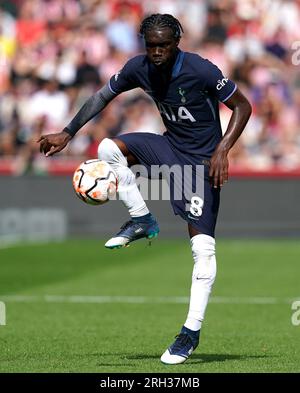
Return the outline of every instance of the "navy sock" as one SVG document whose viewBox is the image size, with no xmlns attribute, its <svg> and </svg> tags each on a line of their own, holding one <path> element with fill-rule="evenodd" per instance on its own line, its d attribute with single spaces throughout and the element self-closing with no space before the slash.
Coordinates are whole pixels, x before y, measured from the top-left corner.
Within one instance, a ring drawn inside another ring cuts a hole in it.
<svg viewBox="0 0 300 393">
<path fill-rule="evenodd" d="M 192 340 L 194 348 L 196 348 L 199 342 L 200 332 L 200 330 L 196 331 L 191 330 L 183 326 L 181 330 L 181 333 L 188 334 Z"/>
<path fill-rule="evenodd" d="M 152 214 L 150 213 L 149 213 L 145 215 L 140 217 L 133 217 L 132 220 L 133 222 L 138 223 L 149 223 L 153 222 L 154 218 Z"/>
</svg>

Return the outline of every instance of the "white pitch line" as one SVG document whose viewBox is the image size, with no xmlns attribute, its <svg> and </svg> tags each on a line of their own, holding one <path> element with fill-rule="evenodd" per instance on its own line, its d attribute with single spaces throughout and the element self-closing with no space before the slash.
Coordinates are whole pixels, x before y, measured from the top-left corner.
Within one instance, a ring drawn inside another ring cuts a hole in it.
<svg viewBox="0 0 300 393">
<path fill-rule="evenodd" d="M 158 297 L 136 296 L 90 296 L 74 295 L 70 296 L 60 295 L 0 295 L 0 300 L 6 302 L 37 303 L 37 302 L 56 303 L 79 303 L 83 304 L 94 303 L 116 303 L 139 304 L 186 304 L 190 301 L 188 297 Z M 273 304 L 290 304 L 300 298 L 259 297 L 227 297 L 217 296 L 215 297 L 211 297 L 209 302 L 217 304 L 259 304 L 266 305 Z"/>
</svg>

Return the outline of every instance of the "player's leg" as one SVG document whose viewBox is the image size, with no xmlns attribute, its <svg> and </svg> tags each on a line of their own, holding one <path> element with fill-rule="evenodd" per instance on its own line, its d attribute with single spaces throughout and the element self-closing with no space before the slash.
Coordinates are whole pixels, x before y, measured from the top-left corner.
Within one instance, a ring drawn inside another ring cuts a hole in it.
<svg viewBox="0 0 300 393">
<path fill-rule="evenodd" d="M 143 198 L 139 191 L 135 181 L 135 176 L 129 167 L 137 163 L 136 159 L 128 150 L 124 142 L 115 138 L 115 139 L 104 138 L 99 145 L 98 150 L 98 156 L 109 163 L 116 173 L 118 177 L 118 192 L 120 198 L 127 208 L 131 217 L 138 217 L 143 216 L 149 213 L 149 211 Z"/>
<path fill-rule="evenodd" d="M 194 332 L 199 332 L 205 315 L 205 312 L 211 291 L 215 280 L 217 268 L 215 254 L 215 241 L 214 237 L 201 233 L 189 223 L 188 227 L 192 252 L 194 263 L 192 276 L 192 280 L 189 309 L 186 321 L 184 326 Z"/>
<path fill-rule="evenodd" d="M 192 276 L 192 282 L 191 286 L 189 308 L 187 318 L 179 334 L 174 342 L 164 353 L 161 357 L 162 362 L 168 364 L 179 364 L 185 362 L 197 347 L 199 343 L 201 325 L 204 319 L 206 308 L 216 275 L 215 240 L 212 236 L 205 235 L 199 232 L 189 224 L 190 239 L 194 264 Z"/>
<path fill-rule="evenodd" d="M 208 178 L 208 170 L 206 167 L 205 171 L 204 194 L 203 196 L 204 202 L 201 213 L 191 218 L 193 211 L 191 207 L 186 215 L 183 209 L 186 204 L 179 201 L 172 201 L 174 210 L 184 218 L 188 223 L 188 227 L 193 258 L 194 262 L 188 314 L 185 322 L 180 332 L 175 341 L 164 353 L 161 358 L 162 362 L 168 364 L 176 364 L 183 363 L 192 353 L 198 346 L 201 328 L 209 298 L 216 276 L 215 240 L 214 233 L 219 204 L 219 190 L 214 189 L 210 186 Z"/>
<path fill-rule="evenodd" d="M 123 225 L 118 233 L 104 245 L 108 248 L 121 248 L 133 241 L 144 237 L 149 238 L 156 237 L 159 231 L 158 225 L 155 219 L 149 211 L 143 198 L 136 184 L 135 176 L 128 165 L 132 165 L 138 162 L 134 155 L 130 153 L 125 143 L 118 139 L 110 139 L 106 138 L 99 144 L 98 151 L 99 158 L 109 163 L 116 173 L 118 180 L 118 195 L 128 210 L 131 217 L 131 219 Z"/>
</svg>

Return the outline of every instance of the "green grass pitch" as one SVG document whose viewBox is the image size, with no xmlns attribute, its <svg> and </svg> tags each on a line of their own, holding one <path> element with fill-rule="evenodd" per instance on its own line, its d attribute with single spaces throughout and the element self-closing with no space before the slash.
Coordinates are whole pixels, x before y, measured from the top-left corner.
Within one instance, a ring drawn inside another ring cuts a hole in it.
<svg viewBox="0 0 300 393">
<path fill-rule="evenodd" d="M 6 326 L 0 326 L 0 372 L 94 372 L 98 373 L 125 372 L 191 373 L 212 372 L 300 372 L 300 327 L 292 324 L 292 299 L 300 298 L 300 244 L 296 241 L 246 241 L 218 240 L 217 245 L 218 274 L 202 330 L 200 346 L 185 364 L 174 366 L 161 365 L 159 358 L 178 332 L 186 317 L 192 267 L 192 260 L 188 239 L 170 241 L 158 240 L 150 247 L 142 240 L 125 249 L 112 251 L 103 248 L 103 241 L 89 240 L 71 240 L 63 243 L 24 245 L 0 249 L 0 298 L 6 305 Z"/>
</svg>

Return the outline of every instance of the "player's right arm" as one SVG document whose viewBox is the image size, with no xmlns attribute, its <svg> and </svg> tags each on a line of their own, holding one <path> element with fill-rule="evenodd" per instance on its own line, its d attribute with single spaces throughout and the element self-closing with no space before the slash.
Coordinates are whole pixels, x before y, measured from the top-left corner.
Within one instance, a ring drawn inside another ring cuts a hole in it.
<svg viewBox="0 0 300 393">
<path fill-rule="evenodd" d="M 85 124 L 97 114 L 102 111 L 111 100 L 116 97 L 117 93 L 112 92 L 108 84 L 104 86 L 88 99 L 75 116 L 72 120 L 60 133 L 56 133 L 52 134 L 42 135 L 37 142 L 40 143 L 40 152 L 42 152 L 47 156 L 51 156 L 56 153 L 61 151 L 66 147 L 68 143 L 79 130 Z"/>
</svg>

